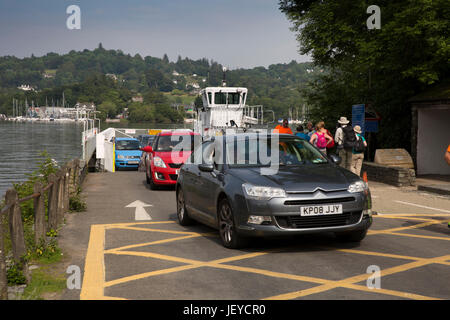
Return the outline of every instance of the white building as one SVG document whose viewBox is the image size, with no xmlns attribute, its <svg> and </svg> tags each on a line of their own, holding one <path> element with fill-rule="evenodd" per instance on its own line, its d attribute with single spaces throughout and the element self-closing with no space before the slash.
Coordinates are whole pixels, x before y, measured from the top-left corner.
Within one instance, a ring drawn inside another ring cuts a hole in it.
<svg viewBox="0 0 450 320">
<path fill-rule="evenodd" d="M 450 142 L 450 132 L 449 128 L 450 114 L 450 83 L 443 83 L 417 95 L 410 99 L 412 115 L 411 138 L 411 155 L 415 163 L 417 175 L 443 175 L 450 176 L 450 168 L 444 160 L 444 153 Z"/>
<path fill-rule="evenodd" d="M 35 91 L 35 89 L 29 85 L 22 85 L 18 87 L 17 88 L 24 91 Z"/>
</svg>

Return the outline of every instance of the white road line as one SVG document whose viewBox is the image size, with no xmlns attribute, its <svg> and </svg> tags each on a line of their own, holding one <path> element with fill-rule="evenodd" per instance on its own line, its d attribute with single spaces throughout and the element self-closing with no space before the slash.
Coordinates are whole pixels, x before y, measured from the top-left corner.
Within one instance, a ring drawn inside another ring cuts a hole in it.
<svg viewBox="0 0 450 320">
<path fill-rule="evenodd" d="M 395 202 L 402 204 L 414 206 L 426 209 L 437 211 L 448 213 L 450 213 L 450 211 L 448 210 L 441 209 L 437 208 L 427 207 L 429 206 L 424 206 L 412 203 L 396 200 Z"/>
</svg>

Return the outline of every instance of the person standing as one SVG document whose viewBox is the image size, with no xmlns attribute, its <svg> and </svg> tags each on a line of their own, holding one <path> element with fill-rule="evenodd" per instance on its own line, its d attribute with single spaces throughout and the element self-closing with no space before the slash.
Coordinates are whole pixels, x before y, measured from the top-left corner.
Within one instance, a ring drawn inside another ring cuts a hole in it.
<svg viewBox="0 0 450 320">
<path fill-rule="evenodd" d="M 299 125 L 296 130 L 296 134 L 294 134 L 304 140 L 309 141 L 310 139 L 311 138 L 307 135 L 309 134 L 304 133 L 304 129 L 302 125 Z"/>
<path fill-rule="evenodd" d="M 345 142 L 347 135 L 347 141 L 353 135 L 354 136 L 355 134 L 352 127 L 348 125 L 351 122 L 345 117 L 341 117 L 338 121 L 339 126 L 336 131 L 335 136 L 335 142 L 337 146 L 338 155 L 342 160 L 340 166 L 348 170 L 350 170 L 351 163 L 353 154 L 352 151 L 353 146 L 347 142 L 347 146 Z"/>
<path fill-rule="evenodd" d="M 362 131 L 360 126 L 356 125 L 354 128 L 354 132 L 356 133 L 356 141 L 352 150 L 352 152 L 351 171 L 359 176 L 360 176 L 362 166 L 364 158 L 364 151 L 367 146 L 367 143 L 365 139 L 362 135 Z"/>
<path fill-rule="evenodd" d="M 331 143 L 333 140 L 331 136 L 327 134 L 327 130 L 325 129 L 325 125 L 323 121 L 320 121 L 316 126 L 316 132 L 312 135 L 310 139 L 310 143 L 316 146 L 322 153 L 326 155 L 327 153 L 327 145 Z"/>
<path fill-rule="evenodd" d="M 314 128 L 313 124 L 310 120 L 307 124 L 307 134 L 310 138 L 315 131 L 314 130 Z"/>
<path fill-rule="evenodd" d="M 289 134 L 293 135 L 293 133 L 291 129 L 289 127 L 289 123 L 288 119 L 284 119 L 282 123 L 282 125 L 277 125 L 273 131 L 273 133 L 285 134 Z"/>
</svg>

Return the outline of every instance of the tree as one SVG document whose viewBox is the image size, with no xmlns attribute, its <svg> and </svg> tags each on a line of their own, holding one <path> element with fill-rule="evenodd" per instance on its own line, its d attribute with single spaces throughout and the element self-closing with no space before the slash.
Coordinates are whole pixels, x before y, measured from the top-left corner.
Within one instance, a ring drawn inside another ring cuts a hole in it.
<svg viewBox="0 0 450 320">
<path fill-rule="evenodd" d="M 162 60 L 164 64 L 169 64 L 169 59 L 167 54 L 164 54 L 163 59 Z"/>
<path fill-rule="evenodd" d="M 97 110 L 101 112 L 99 116 L 100 119 L 104 120 L 107 118 L 114 118 L 117 114 L 117 107 L 115 103 L 111 101 L 104 101 L 104 102 L 99 105 L 98 104 Z"/>
<path fill-rule="evenodd" d="M 380 30 L 367 30 L 366 21 L 369 16 L 366 12 L 368 4 L 363 0 L 344 0 L 340 1 L 322 0 L 281 0 L 279 4 L 281 9 L 293 23 L 292 30 L 296 32 L 301 54 L 308 54 L 312 56 L 315 64 L 330 72 L 315 79 L 303 93 L 308 97 L 309 103 L 315 106 L 314 115 L 336 120 L 339 116 L 350 115 L 351 105 L 358 103 L 369 103 L 382 114 L 383 120 L 380 125 L 380 147 L 404 147 L 408 149 L 410 145 L 410 129 L 411 122 L 408 98 L 429 86 L 448 78 L 450 67 L 450 48 L 448 34 L 450 27 L 450 8 L 445 0 L 392 1 L 384 0 L 377 3 L 381 9 L 382 22 Z"/>
</svg>

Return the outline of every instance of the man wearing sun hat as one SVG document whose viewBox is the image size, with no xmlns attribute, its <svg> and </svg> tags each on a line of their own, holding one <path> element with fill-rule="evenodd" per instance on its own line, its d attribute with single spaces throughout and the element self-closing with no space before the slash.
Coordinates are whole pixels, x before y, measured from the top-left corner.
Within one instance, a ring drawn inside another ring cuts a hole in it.
<svg viewBox="0 0 450 320">
<path fill-rule="evenodd" d="M 360 126 L 356 125 L 353 129 L 356 134 L 356 137 L 357 141 L 352 151 L 351 171 L 359 176 L 360 175 L 363 162 L 364 158 L 364 151 L 367 146 L 367 143 L 365 139 L 362 134 L 362 130 Z"/>
<path fill-rule="evenodd" d="M 350 170 L 351 163 L 352 157 L 352 150 L 350 149 L 345 149 L 344 146 L 344 140 L 345 138 L 344 131 L 347 127 L 350 121 L 345 117 L 341 117 L 338 121 L 339 126 L 336 131 L 335 136 L 335 143 L 337 147 L 338 154 L 341 158 L 342 160 L 340 166 L 348 170 Z"/>
</svg>

